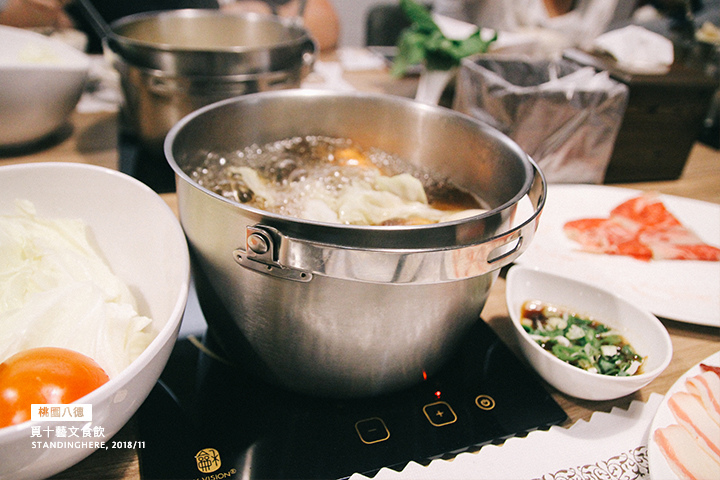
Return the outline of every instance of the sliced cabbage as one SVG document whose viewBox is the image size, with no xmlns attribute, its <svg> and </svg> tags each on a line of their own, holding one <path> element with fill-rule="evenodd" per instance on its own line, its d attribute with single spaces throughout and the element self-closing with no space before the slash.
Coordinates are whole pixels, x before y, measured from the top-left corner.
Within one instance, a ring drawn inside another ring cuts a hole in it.
<svg viewBox="0 0 720 480">
<path fill-rule="evenodd" d="M 81 220 L 65 219 L 45 219 L 37 216 L 33 204 L 27 201 L 17 201 L 18 214 L 0 216 L 0 362 L 22 350 L 44 346 L 53 346 L 71 349 L 93 358 L 111 378 L 130 364 L 146 347 L 155 335 L 151 327 L 151 319 L 138 314 L 136 301 L 129 289 L 110 269 L 88 240 L 86 225 Z"/>
</svg>

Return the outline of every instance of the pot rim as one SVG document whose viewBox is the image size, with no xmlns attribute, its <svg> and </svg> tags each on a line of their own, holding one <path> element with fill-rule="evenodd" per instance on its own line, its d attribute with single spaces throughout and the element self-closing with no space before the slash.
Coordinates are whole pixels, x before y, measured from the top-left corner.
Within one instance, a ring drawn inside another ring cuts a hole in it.
<svg viewBox="0 0 720 480">
<path fill-rule="evenodd" d="M 110 36 L 113 42 L 123 50 L 127 47 L 149 49 L 158 53 L 189 54 L 209 53 L 214 54 L 234 54 L 253 53 L 271 48 L 277 49 L 294 47 L 313 40 L 312 39 L 300 20 L 287 17 L 280 17 L 253 12 L 224 12 L 213 9 L 199 9 L 190 8 L 174 10 L 161 10 L 137 13 L 117 19 L 110 24 Z M 123 35 L 117 31 L 123 27 L 133 24 L 166 17 L 183 18 L 217 17 L 228 18 L 241 18 L 252 21 L 278 24 L 284 27 L 296 29 L 303 34 L 296 38 L 285 41 L 253 46 L 241 45 L 220 46 L 211 48 L 203 47 L 177 46 L 167 43 L 146 41 Z M 116 53 L 123 55 L 122 51 Z"/>
<path fill-rule="evenodd" d="M 303 239 L 318 244 L 334 244 L 327 239 L 340 238 L 344 240 L 339 248 L 346 248 L 393 252 L 417 250 L 442 250 L 457 249 L 464 246 L 475 246 L 500 239 L 529 228 L 534 232 L 539 215 L 544 206 L 547 189 L 545 177 L 535 162 L 511 140 L 499 131 L 465 114 L 439 106 L 420 103 L 408 98 L 393 95 L 361 92 L 337 92 L 325 90 L 301 89 L 282 90 L 248 94 L 219 101 L 200 108 L 184 117 L 171 128 L 165 139 L 164 145 L 165 157 L 178 178 L 193 188 L 229 206 L 246 212 L 258 218 L 258 223 L 293 235 L 297 228 L 288 228 L 289 225 L 312 230 L 316 233 Z M 520 155 L 527 173 L 522 189 L 506 202 L 480 214 L 458 220 L 422 225 L 395 225 L 391 226 L 355 225 L 315 221 L 270 212 L 233 201 L 211 191 L 192 180 L 175 161 L 173 150 L 176 138 L 180 135 L 186 125 L 207 112 L 235 103 L 249 103 L 261 101 L 266 97 L 347 97 L 378 100 L 416 109 L 443 110 L 445 115 L 451 115 L 474 124 L 483 131 L 505 143 Z M 465 238 L 457 234 L 458 227 L 469 225 L 479 231 L 485 231 L 484 224 L 492 222 L 499 224 L 505 223 L 519 202 L 528 195 L 532 195 L 531 201 L 535 211 L 527 220 L 519 221 L 497 233 L 479 237 Z M 378 237 L 398 239 L 416 233 L 423 246 L 400 248 L 386 246 L 403 242 L 371 240 Z M 451 243 L 442 241 L 451 237 Z"/>
<path fill-rule="evenodd" d="M 127 61 L 117 54 L 113 59 L 113 66 L 120 72 L 124 68 L 138 71 L 145 76 L 153 79 L 186 81 L 232 83 L 258 80 L 279 79 L 287 77 L 296 73 L 303 67 L 311 67 L 315 59 L 308 59 L 304 64 L 299 67 L 295 66 L 286 69 L 258 71 L 245 73 L 235 73 L 215 75 L 201 74 L 187 74 L 169 70 L 168 71 L 134 64 Z"/>
</svg>

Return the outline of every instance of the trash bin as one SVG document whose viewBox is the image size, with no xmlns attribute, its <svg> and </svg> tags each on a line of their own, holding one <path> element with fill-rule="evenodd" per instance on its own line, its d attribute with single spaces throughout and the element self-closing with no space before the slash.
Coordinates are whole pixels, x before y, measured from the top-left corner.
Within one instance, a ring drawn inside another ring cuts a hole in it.
<svg viewBox="0 0 720 480">
<path fill-rule="evenodd" d="M 564 59 L 552 60 L 497 56 L 491 54 L 474 56 L 464 59 L 458 74 L 453 108 L 487 123 L 509 136 L 538 163 L 550 183 L 602 183 L 624 115 L 628 98 L 628 86 L 611 79 L 608 73 Z"/>
<path fill-rule="evenodd" d="M 628 86 L 628 103 L 605 176 L 604 183 L 619 183 L 672 180 L 680 178 L 693 146 L 701 137 L 704 122 L 708 115 L 720 83 L 720 52 L 706 50 L 697 42 L 691 45 L 675 45 L 674 62 L 667 73 L 654 75 L 633 74 L 620 69 L 612 58 L 594 55 L 575 49 L 570 49 L 563 54 L 565 58 L 578 64 L 591 66 L 597 70 L 608 71 L 611 78 Z"/>
</svg>

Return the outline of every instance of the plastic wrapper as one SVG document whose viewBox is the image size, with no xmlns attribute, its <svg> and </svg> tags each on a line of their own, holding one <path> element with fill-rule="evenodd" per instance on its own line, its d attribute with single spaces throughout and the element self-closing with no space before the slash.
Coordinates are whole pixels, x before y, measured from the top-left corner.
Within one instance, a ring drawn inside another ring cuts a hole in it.
<svg viewBox="0 0 720 480">
<path fill-rule="evenodd" d="M 609 73 L 582 66 L 564 59 L 551 60 L 545 59 L 533 60 L 483 55 L 464 59 L 458 74 L 453 108 L 487 123 L 506 134 L 537 162 L 550 183 L 602 183 L 607 169 L 628 101 L 628 86 L 610 78 Z"/>
</svg>

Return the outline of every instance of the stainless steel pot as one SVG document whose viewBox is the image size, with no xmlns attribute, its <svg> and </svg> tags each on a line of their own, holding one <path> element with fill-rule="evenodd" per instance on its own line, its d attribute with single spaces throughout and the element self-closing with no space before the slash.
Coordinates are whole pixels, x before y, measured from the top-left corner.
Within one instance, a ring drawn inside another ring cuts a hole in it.
<svg viewBox="0 0 720 480">
<path fill-rule="evenodd" d="M 146 151 L 157 153 L 158 157 L 162 160 L 162 148 L 164 140 L 171 127 L 186 115 L 206 105 L 225 99 L 245 94 L 299 87 L 307 71 L 295 68 L 249 74 L 205 76 L 201 75 L 177 75 L 129 64 L 117 56 L 113 63 L 120 76 L 124 100 L 121 119 L 123 131 L 137 140 Z"/>
<path fill-rule="evenodd" d="M 196 75 L 208 77 L 259 73 L 300 68 L 307 63 L 307 54 L 314 55 L 316 50 L 314 41 L 302 24 L 301 19 L 249 13 L 229 13 L 216 10 L 188 9 L 142 13 L 123 17 L 110 24 L 110 49 L 119 55 L 129 64 L 162 71 L 169 75 Z"/>
<path fill-rule="evenodd" d="M 172 128 L 165 141 L 165 155 L 176 174 L 180 218 L 191 248 L 198 296 L 212 334 L 226 356 L 273 382 L 306 393 L 340 397 L 372 395 L 408 386 L 438 369 L 471 324 L 477 320 L 499 269 L 521 255 L 533 237 L 546 194 L 545 179 L 532 160 L 505 136 L 471 118 L 443 108 L 426 105 L 398 97 L 299 90 L 290 90 L 249 95 L 219 102 L 192 113 Z M 453 180 L 456 184 L 478 194 L 492 208 L 487 213 L 459 221 L 423 226 L 363 227 L 313 222 L 277 215 L 229 201 L 199 186 L 185 173 L 202 162 L 207 152 L 223 153 L 292 136 L 312 134 L 351 138 L 367 147 L 372 145 Z M 517 204 L 525 197 L 532 202 L 534 214 L 512 227 Z"/>
<path fill-rule="evenodd" d="M 244 94 L 297 87 L 312 68 L 317 51 L 315 42 L 297 19 L 255 14 L 232 14 L 213 10 L 190 9 L 142 13 L 124 17 L 112 23 L 104 43 L 106 56 L 119 73 L 124 97 L 121 119 L 123 133 L 135 139 L 143 150 L 163 161 L 162 144 L 170 128 L 184 116 L 201 107 L 220 100 Z"/>
</svg>

